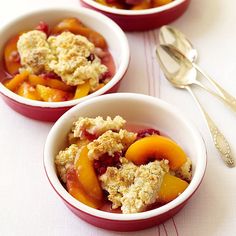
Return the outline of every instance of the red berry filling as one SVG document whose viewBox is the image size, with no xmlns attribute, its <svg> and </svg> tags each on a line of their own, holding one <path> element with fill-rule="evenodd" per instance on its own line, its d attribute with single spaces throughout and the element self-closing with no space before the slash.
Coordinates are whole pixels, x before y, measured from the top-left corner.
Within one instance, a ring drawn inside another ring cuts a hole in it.
<svg viewBox="0 0 236 236">
<path fill-rule="evenodd" d="M 160 132 L 157 130 L 150 128 L 149 129 L 145 129 L 138 131 L 137 136 L 137 140 L 148 136 L 155 135 L 160 135 Z"/>
<path fill-rule="evenodd" d="M 105 173 L 107 169 L 107 167 L 111 166 L 114 167 L 119 167 L 120 165 L 120 161 L 121 153 L 117 152 L 113 154 L 115 155 L 113 156 L 111 156 L 107 154 L 108 153 L 102 155 L 99 159 L 100 160 L 94 160 L 94 168 L 96 172 L 99 176 Z"/>
<path fill-rule="evenodd" d="M 12 51 L 10 55 L 10 58 L 9 58 L 11 62 L 15 62 L 19 63 L 20 61 L 20 56 L 18 52 L 19 51 Z"/>
<path fill-rule="evenodd" d="M 92 52 L 88 57 L 87 59 L 92 62 L 93 60 L 94 62 L 95 56 Z"/>
<path fill-rule="evenodd" d="M 45 79 L 55 79 L 62 80 L 60 79 L 62 78 L 53 72 L 46 72 L 48 73 L 44 73 L 40 74 L 41 77 Z"/>
<path fill-rule="evenodd" d="M 43 32 L 48 35 L 49 33 L 49 28 L 47 24 L 44 22 L 42 21 L 41 20 L 36 28 L 36 30 L 42 31 Z"/>
<path fill-rule="evenodd" d="M 89 133 L 87 130 L 84 130 L 83 133 L 84 137 L 90 141 L 92 141 L 98 138 L 97 135 Z"/>
</svg>

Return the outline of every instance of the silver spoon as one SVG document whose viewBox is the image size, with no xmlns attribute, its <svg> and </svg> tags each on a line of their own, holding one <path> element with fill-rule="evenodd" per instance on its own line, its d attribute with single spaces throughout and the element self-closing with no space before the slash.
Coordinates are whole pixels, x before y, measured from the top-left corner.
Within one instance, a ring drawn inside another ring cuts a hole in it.
<svg viewBox="0 0 236 236">
<path fill-rule="evenodd" d="M 230 146 L 228 142 L 224 136 L 220 131 L 214 122 L 210 117 L 206 111 L 202 106 L 197 98 L 189 86 L 185 84 L 181 78 L 182 70 L 182 66 L 180 66 L 177 70 L 174 68 L 168 68 L 168 65 L 172 65 L 174 64 L 170 62 L 172 61 L 168 61 L 166 56 L 168 56 L 168 51 L 165 50 L 165 45 L 161 45 L 157 47 L 156 52 L 157 58 L 160 66 L 167 80 L 174 86 L 180 88 L 186 89 L 192 96 L 198 105 L 204 116 L 208 126 L 215 146 L 219 152 L 221 157 L 225 164 L 229 167 L 234 167 L 235 165 Z M 165 57 L 163 56 L 164 54 L 162 53 L 166 53 Z"/>
<path fill-rule="evenodd" d="M 167 25 L 160 27 L 159 38 L 160 44 L 171 44 L 181 51 L 191 62 L 196 62 L 198 58 L 198 53 L 196 49 L 195 49 L 193 45 L 184 34 L 175 28 L 168 25 Z"/>
<path fill-rule="evenodd" d="M 194 63 L 197 61 L 198 55 L 197 51 L 192 44 L 183 33 L 182 33 L 178 30 L 172 27 L 168 26 L 164 26 L 160 28 L 159 39 L 161 44 L 170 44 L 174 46 L 177 50 L 173 50 L 181 60 L 183 60 L 185 64 L 188 64 L 188 66 L 184 65 L 186 69 L 192 70 L 191 75 L 191 77 L 185 78 L 186 83 L 189 85 L 193 84 L 197 85 L 201 87 L 215 96 L 219 98 L 225 102 L 226 104 L 230 106 L 232 110 L 236 112 L 236 99 L 226 91 L 215 81 L 211 78 L 196 64 Z M 205 77 L 215 88 L 218 93 L 216 93 L 211 90 L 205 86 L 197 80 L 197 71 Z M 186 74 L 190 74 L 186 72 L 186 73 L 183 77 L 183 79 Z"/>
</svg>

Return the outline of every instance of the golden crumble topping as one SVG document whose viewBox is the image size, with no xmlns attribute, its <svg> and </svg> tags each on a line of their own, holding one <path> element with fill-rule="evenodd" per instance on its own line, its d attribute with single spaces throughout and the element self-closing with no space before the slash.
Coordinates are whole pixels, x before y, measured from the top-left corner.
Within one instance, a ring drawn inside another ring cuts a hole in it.
<svg viewBox="0 0 236 236">
<path fill-rule="evenodd" d="M 47 36 L 44 32 L 36 30 L 35 30 L 24 33 L 20 36 L 18 41 L 17 44 L 17 48 L 20 55 L 22 67 L 33 74 L 38 74 L 41 72 L 45 71 L 49 71 L 49 63 L 53 58 L 51 51 L 47 42 Z"/>
<path fill-rule="evenodd" d="M 188 157 L 187 156 L 187 161 L 177 170 L 175 171 L 175 175 L 187 181 L 191 181 L 192 177 L 192 162 L 190 158 Z"/>
<path fill-rule="evenodd" d="M 109 116 L 105 119 L 102 118 L 104 117 L 99 116 L 95 118 L 89 118 L 79 117 L 79 118 L 74 124 L 73 133 L 74 131 L 74 137 L 79 137 L 80 139 L 84 139 L 84 137 L 83 133 L 85 130 L 89 133 L 98 136 L 109 130 L 115 131 L 119 131 L 124 126 L 126 122 L 121 116 L 117 116 L 113 119 L 110 117 Z"/>
<path fill-rule="evenodd" d="M 70 85 L 75 85 L 82 84 L 88 80 L 93 90 L 95 90 L 98 85 L 100 76 L 107 71 L 107 67 L 104 65 L 102 65 L 100 60 L 95 54 L 95 59 L 92 61 L 88 60 L 88 58 L 94 51 L 95 46 L 85 37 L 80 35 L 75 35 L 69 32 L 64 32 L 57 36 L 51 36 L 47 39 L 52 52 L 56 59 L 50 62 L 49 67 L 57 74 L 61 77 L 64 82 Z"/>
<path fill-rule="evenodd" d="M 56 155 L 55 162 L 59 176 L 60 176 L 63 182 L 66 182 L 66 173 L 69 168 L 73 167 L 74 161 L 76 157 L 79 153 L 79 149 L 77 145 L 75 144 L 73 144 L 64 150 L 60 151 L 58 155 L 57 156 Z"/>
<path fill-rule="evenodd" d="M 65 83 L 73 86 L 83 84 L 89 80 L 90 88 L 92 92 L 96 90 L 99 84 L 99 79 L 101 75 L 105 73 L 108 69 L 105 65 L 101 64 L 101 60 L 95 55 L 95 46 L 86 37 L 79 35 L 75 35 L 70 32 L 64 32 L 55 36 L 50 36 L 47 40 L 47 36 L 44 32 L 36 30 L 32 30 L 20 36 L 17 44 L 17 48 L 20 55 L 22 67 L 21 70 L 24 69 L 33 74 L 39 74 L 45 71 L 50 71 L 55 73 L 60 76 Z M 92 53 L 94 57 L 92 61 L 88 59 Z"/>
<path fill-rule="evenodd" d="M 137 166 L 132 163 L 133 162 L 128 162 L 125 158 L 121 158 L 122 165 L 119 169 L 115 167 L 108 167 L 106 173 L 99 177 L 101 182 L 102 188 L 109 192 L 108 198 L 112 203 L 112 208 L 117 208 L 121 206 L 122 213 L 134 213 L 143 211 L 149 205 L 156 202 L 158 196 L 158 192 L 160 188 L 164 174 L 169 170 L 168 161 L 164 160 L 151 162 L 145 165 Z"/>
<path fill-rule="evenodd" d="M 90 159 L 99 159 L 100 156 L 106 153 L 108 153 L 108 155 L 112 156 L 117 152 L 121 153 L 125 150 L 134 142 L 136 138 L 136 134 L 135 133 L 124 130 L 121 129 L 118 133 L 113 131 L 109 130 L 104 133 L 92 142 L 87 145 L 89 152 L 88 150 L 88 155 Z"/>
</svg>

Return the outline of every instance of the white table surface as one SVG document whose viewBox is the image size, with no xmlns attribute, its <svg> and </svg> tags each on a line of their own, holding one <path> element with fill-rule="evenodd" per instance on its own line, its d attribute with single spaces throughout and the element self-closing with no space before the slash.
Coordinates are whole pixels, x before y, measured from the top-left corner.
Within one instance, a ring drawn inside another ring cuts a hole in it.
<svg viewBox="0 0 236 236">
<path fill-rule="evenodd" d="M 200 188 L 182 211 L 173 218 L 161 225 L 140 232 L 122 233 L 103 230 L 90 225 L 81 220 L 71 213 L 57 196 L 46 179 L 42 164 L 43 150 L 45 139 L 53 124 L 36 121 L 24 117 L 12 110 L 0 99 L 0 187 L 0 235 L 46 235 L 65 235 L 92 236 L 123 235 L 152 236 L 156 235 L 167 236 L 178 235 L 183 236 L 214 235 L 236 235 L 236 168 L 230 169 L 224 166 L 212 142 L 210 135 L 203 118 L 193 100 L 187 92 L 173 88 L 164 78 L 156 62 L 154 51 L 159 29 L 153 31 L 137 33 L 127 33 L 130 44 L 132 57 L 130 66 L 119 91 L 142 93 L 158 97 L 178 107 L 197 127 L 201 133 L 207 145 L 208 159 L 208 164 L 205 177 Z M 193 0 L 187 12 L 172 24 L 188 35 L 199 50 L 200 57 L 199 64 L 206 69 L 211 76 L 236 96 L 236 49 L 235 45 L 236 39 L 235 11 L 236 7 L 236 1 L 230 0 L 226 1 L 218 0 Z M 235 121 L 236 115 L 217 100 L 199 89 L 194 88 L 203 104 L 228 139 L 232 146 L 232 151 L 236 157 L 236 147 L 235 143 L 236 131 Z M 41 0 L 7 0 L 0 3 L 0 26 L 16 15 L 31 9 L 54 5 L 68 5 L 79 7 L 77 0 L 59 0 L 55 1 Z"/>
</svg>

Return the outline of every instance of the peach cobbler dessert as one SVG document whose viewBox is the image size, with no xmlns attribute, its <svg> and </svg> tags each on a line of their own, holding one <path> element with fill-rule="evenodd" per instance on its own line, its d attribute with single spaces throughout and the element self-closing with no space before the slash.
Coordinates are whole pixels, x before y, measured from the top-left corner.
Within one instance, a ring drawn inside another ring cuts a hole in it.
<svg viewBox="0 0 236 236">
<path fill-rule="evenodd" d="M 105 6 L 118 9 L 131 10 L 143 10 L 158 7 L 162 6 L 174 1 L 175 0 L 95 0 L 96 2 Z"/>
<path fill-rule="evenodd" d="M 179 145 L 169 138 L 161 134 L 158 130 L 150 128 L 141 129 L 137 126 L 132 128 L 127 123 L 125 119 L 120 116 L 115 116 L 113 119 L 109 116 L 104 118 L 99 116 L 95 118 L 80 117 L 74 122 L 71 130 L 68 135 L 68 146 L 57 154 L 55 158 L 55 163 L 58 174 L 61 181 L 69 193 L 75 198 L 81 202 L 91 207 L 102 210 L 111 212 L 128 214 L 129 213 L 137 213 L 156 208 L 173 200 L 186 189 L 192 177 L 192 165 L 191 161 Z"/>
<path fill-rule="evenodd" d="M 66 18 L 57 23 L 54 27 L 50 28 L 45 22 L 40 22 L 35 28 L 21 32 L 9 39 L 4 48 L 4 61 L 5 79 L 3 83 L 9 90 L 23 97 L 34 100 L 49 102 L 60 102 L 80 98 L 88 95 L 98 90 L 111 80 L 115 72 L 115 65 L 112 57 L 109 51 L 105 38 L 99 33 L 86 26 L 78 18 Z"/>
</svg>

